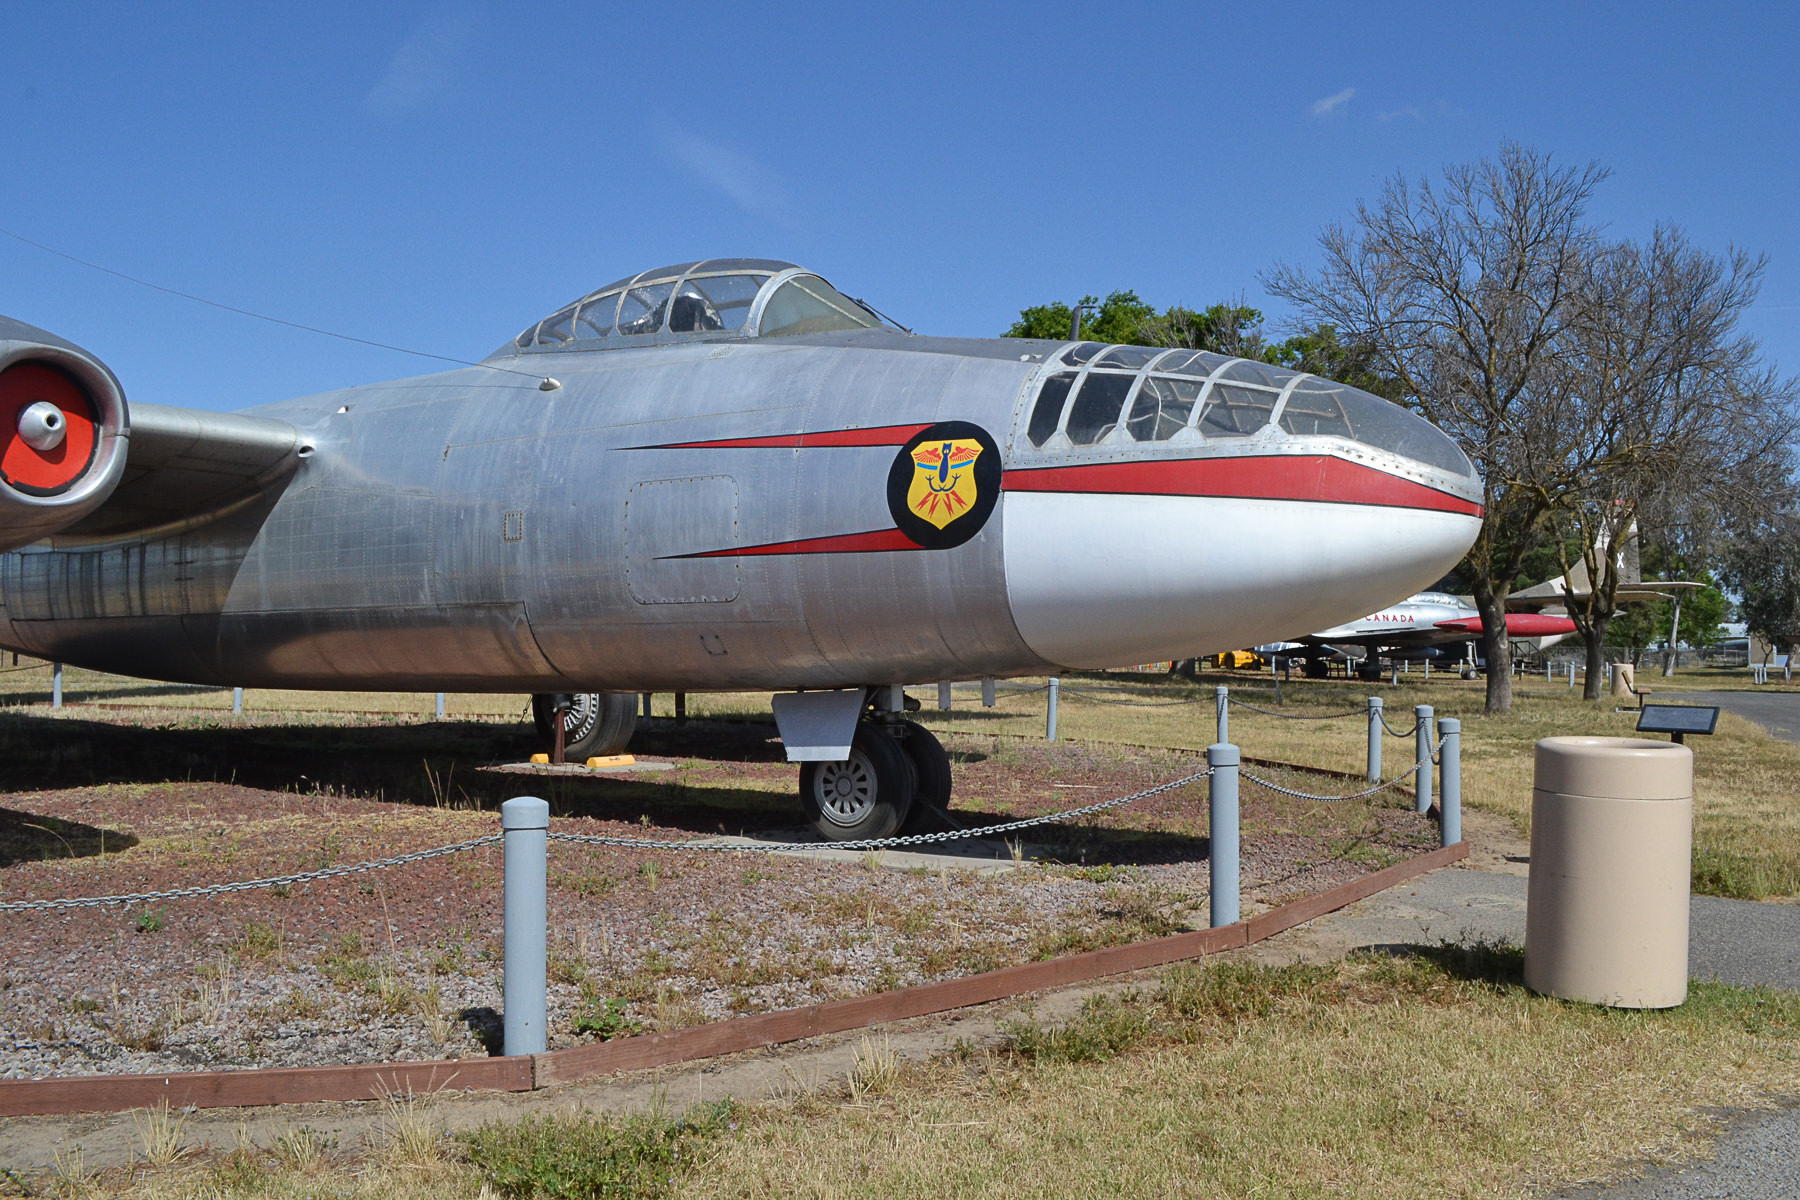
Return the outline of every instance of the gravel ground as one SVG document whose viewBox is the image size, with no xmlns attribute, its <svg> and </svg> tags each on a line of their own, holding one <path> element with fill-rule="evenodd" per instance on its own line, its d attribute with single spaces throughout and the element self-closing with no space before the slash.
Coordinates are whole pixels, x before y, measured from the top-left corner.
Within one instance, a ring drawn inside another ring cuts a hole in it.
<svg viewBox="0 0 1800 1200">
<path fill-rule="evenodd" d="M 889 870 L 874 855 L 859 863 L 552 845 L 550 865 L 552 1047 L 635 1029 L 661 1029 L 945 978 L 1203 925 L 1208 885 L 1204 784 L 1048 832 L 1012 872 Z M 0 1078 L 483 1056 L 496 1048 L 500 994 L 501 888 L 498 846 L 369 874 L 200 900 L 0 917 Z M 497 831 L 497 802 L 521 790 L 519 779 L 478 768 L 527 745 L 517 724 L 347 724 L 142 730 L 125 714 L 88 714 L 73 722 L 0 714 L 0 751 L 53 732 L 54 743 L 0 766 L 0 898 L 135 892 L 317 869 L 473 838 Z M 697 722 L 642 739 L 675 769 L 645 776 L 545 781 L 557 831 L 669 838 L 773 829 L 794 824 L 793 774 L 767 726 Z M 1242 873 L 1248 909 L 1318 891 L 1435 844 L 1435 829 L 1405 803 L 1312 805 L 1245 787 Z M 1177 753 L 953 734 L 959 820 L 970 826 L 1067 809 L 1186 774 L 1194 759 Z M 1351 787 L 1301 776 L 1285 781 L 1328 793 Z"/>
</svg>

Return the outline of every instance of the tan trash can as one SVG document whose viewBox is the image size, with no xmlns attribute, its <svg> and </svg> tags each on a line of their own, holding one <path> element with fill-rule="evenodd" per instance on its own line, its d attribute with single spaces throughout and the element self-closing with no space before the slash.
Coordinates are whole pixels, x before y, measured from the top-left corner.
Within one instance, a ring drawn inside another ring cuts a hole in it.
<svg viewBox="0 0 1800 1200">
<path fill-rule="evenodd" d="M 1692 753 L 1685 745 L 1644 739 L 1570 736 L 1541 739 L 1536 746 L 1524 983 L 1538 993 L 1620 1007 L 1660 1008 L 1677 1006 L 1686 999 L 1692 817 Z"/>
<path fill-rule="evenodd" d="M 1629 699 L 1635 695 L 1635 669 L 1632 664 L 1623 662 L 1613 664 L 1612 696 Z"/>
</svg>

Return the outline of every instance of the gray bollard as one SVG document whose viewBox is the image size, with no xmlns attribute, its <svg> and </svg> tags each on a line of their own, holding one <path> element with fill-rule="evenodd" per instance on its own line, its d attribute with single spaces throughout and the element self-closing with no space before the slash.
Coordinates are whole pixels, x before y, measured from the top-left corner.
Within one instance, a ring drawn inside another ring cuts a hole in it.
<svg viewBox="0 0 1800 1200">
<path fill-rule="evenodd" d="M 233 703 L 232 710 L 234 715 L 241 715 L 243 709 L 244 689 L 241 687 L 234 687 L 233 692 Z"/>
<path fill-rule="evenodd" d="M 1229 703 L 1228 690 L 1226 686 L 1221 685 L 1216 688 L 1217 722 L 1216 741 L 1221 744 L 1227 743 L 1229 739 Z"/>
<path fill-rule="evenodd" d="M 1445 718 L 1438 721 L 1438 728 L 1443 740 L 1441 753 L 1440 780 L 1441 844 L 1446 847 L 1462 841 L 1460 825 L 1460 719 Z"/>
<path fill-rule="evenodd" d="M 1428 683 L 1431 676 L 1431 660 L 1425 659 L 1423 666 L 1423 674 L 1424 680 Z"/>
<path fill-rule="evenodd" d="M 994 676 L 986 676 L 981 679 L 982 695 L 982 705 L 987 708 L 996 707 L 996 689 Z"/>
<path fill-rule="evenodd" d="M 63 690 L 64 673 L 62 664 L 56 663 L 53 667 L 53 684 L 52 707 L 59 709 L 63 706 Z"/>
<path fill-rule="evenodd" d="M 1414 709 L 1417 720 L 1416 743 L 1416 762 L 1418 766 L 1415 782 L 1416 786 L 1415 811 L 1422 814 L 1428 811 L 1432 802 L 1432 772 L 1431 749 L 1433 738 L 1433 707 L 1428 705 L 1419 705 Z"/>
<path fill-rule="evenodd" d="M 1368 699 L 1368 728 L 1367 781 L 1378 782 L 1381 776 L 1383 698 L 1371 695 Z"/>
<path fill-rule="evenodd" d="M 435 698 L 435 713 L 436 719 L 441 720 L 445 719 L 446 707 L 446 700 L 445 693 L 441 692 L 437 692 Z"/>
<path fill-rule="evenodd" d="M 526 796 L 507 800 L 500 806 L 504 838 L 503 941 L 503 1054 L 510 1056 L 545 1052 L 547 1044 L 546 1015 L 547 925 L 546 864 L 549 805 L 541 798 Z"/>
<path fill-rule="evenodd" d="M 1229 744 L 1216 744 L 1208 747 L 1207 758 L 1213 772 L 1209 780 L 1210 920 L 1213 927 L 1236 923 L 1240 916 L 1239 865 L 1239 748 Z"/>
<path fill-rule="evenodd" d="M 1048 694 L 1046 740 L 1056 741 L 1057 732 L 1058 702 L 1059 681 L 1058 677 L 1050 677 L 1048 681 Z"/>
<path fill-rule="evenodd" d="M 937 701 L 940 711 L 950 711 L 952 707 L 952 686 L 949 681 L 938 682 L 937 689 Z"/>
</svg>

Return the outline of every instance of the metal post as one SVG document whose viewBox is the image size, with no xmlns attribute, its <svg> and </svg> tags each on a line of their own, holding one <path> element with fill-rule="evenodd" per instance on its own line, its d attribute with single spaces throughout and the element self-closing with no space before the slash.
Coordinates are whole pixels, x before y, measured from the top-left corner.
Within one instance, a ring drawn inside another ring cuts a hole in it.
<svg viewBox="0 0 1800 1200">
<path fill-rule="evenodd" d="M 644 722 L 648 723 L 652 716 L 652 693 L 640 693 L 641 705 L 641 717 Z"/>
<path fill-rule="evenodd" d="M 1572 660 L 1568 665 L 1568 688 L 1572 690 L 1575 686 L 1576 670 L 1576 665 Z"/>
<path fill-rule="evenodd" d="M 981 681 L 982 689 L 982 703 L 984 707 L 991 708 L 996 706 L 996 690 L 994 676 L 984 676 Z"/>
<path fill-rule="evenodd" d="M 1367 779 L 1371 782 L 1379 782 L 1381 775 L 1383 698 L 1376 696 L 1368 696 Z"/>
<path fill-rule="evenodd" d="M 1424 681 L 1429 683 L 1431 675 L 1431 661 L 1427 658 L 1424 662 L 1423 673 Z"/>
<path fill-rule="evenodd" d="M 1221 685 L 1216 687 L 1217 723 L 1217 742 L 1222 744 L 1228 742 L 1229 736 L 1228 687 Z"/>
<path fill-rule="evenodd" d="M 1441 823 L 1441 844 L 1446 847 L 1462 841 L 1460 822 L 1460 720 L 1451 718 L 1439 719 L 1438 726 L 1442 738 L 1440 803 Z"/>
<path fill-rule="evenodd" d="M 678 728 L 685 727 L 687 720 L 686 702 L 687 696 L 685 692 L 676 692 L 674 696 L 674 711 L 675 723 Z"/>
<path fill-rule="evenodd" d="M 545 1052 L 547 1044 L 546 1017 L 546 935 L 547 931 L 546 864 L 549 806 L 544 799 L 526 796 L 506 800 L 501 807 L 504 853 L 503 912 L 503 1053 L 510 1056 Z"/>
<path fill-rule="evenodd" d="M 942 681 L 937 684 L 938 700 L 938 706 L 941 711 L 950 711 L 952 707 L 952 684 L 948 681 Z"/>
<path fill-rule="evenodd" d="M 1216 744 L 1208 748 L 1207 757 L 1213 772 L 1209 780 L 1210 920 L 1213 927 L 1237 923 L 1240 915 L 1239 862 L 1239 748 L 1229 744 Z"/>
<path fill-rule="evenodd" d="M 1678 636 L 1681 605 L 1681 589 L 1674 589 L 1672 601 L 1673 612 L 1668 643 L 1668 652 L 1662 675 L 1666 677 L 1673 677 L 1678 666 L 1679 652 Z"/>
<path fill-rule="evenodd" d="M 446 700 L 445 693 L 440 691 L 435 694 L 435 717 L 439 720 L 444 720 L 446 713 Z"/>
<path fill-rule="evenodd" d="M 241 687 L 234 687 L 233 692 L 233 706 L 232 710 L 234 715 L 241 715 L 243 708 L 244 689 Z"/>
<path fill-rule="evenodd" d="M 1414 709 L 1417 720 L 1416 741 L 1416 760 L 1418 768 L 1415 780 L 1416 790 L 1415 811 L 1422 814 L 1431 808 L 1433 790 L 1431 752 L 1434 709 L 1428 705 L 1419 705 Z"/>
<path fill-rule="evenodd" d="M 64 677 L 63 666 L 60 662 L 53 665 L 53 686 L 52 707 L 59 709 L 63 706 L 63 685 Z"/>
<path fill-rule="evenodd" d="M 1057 730 L 1059 678 L 1053 676 L 1048 679 L 1048 695 L 1046 739 L 1052 741 L 1056 740 Z"/>
</svg>

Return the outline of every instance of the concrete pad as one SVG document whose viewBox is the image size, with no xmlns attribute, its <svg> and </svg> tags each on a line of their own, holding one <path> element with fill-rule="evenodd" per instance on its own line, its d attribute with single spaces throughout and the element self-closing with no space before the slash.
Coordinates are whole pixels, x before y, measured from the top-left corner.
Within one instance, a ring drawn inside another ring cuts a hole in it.
<svg viewBox="0 0 1800 1200">
<path fill-rule="evenodd" d="M 1436 871 L 1251 948 L 1252 956 L 1265 961 L 1334 961 L 1350 951 L 1486 941 L 1524 945 L 1527 877 L 1458 868 Z M 1690 898 L 1689 977 L 1800 991 L 1800 906 L 1697 896 Z"/>
<path fill-rule="evenodd" d="M 481 771 L 506 774 L 592 777 L 603 775 L 625 775 L 666 771 L 674 768 L 675 763 L 640 759 L 632 764 L 590 768 L 580 763 L 567 763 L 559 765 L 529 763 L 513 763 L 493 764 L 476 768 Z"/>
</svg>

